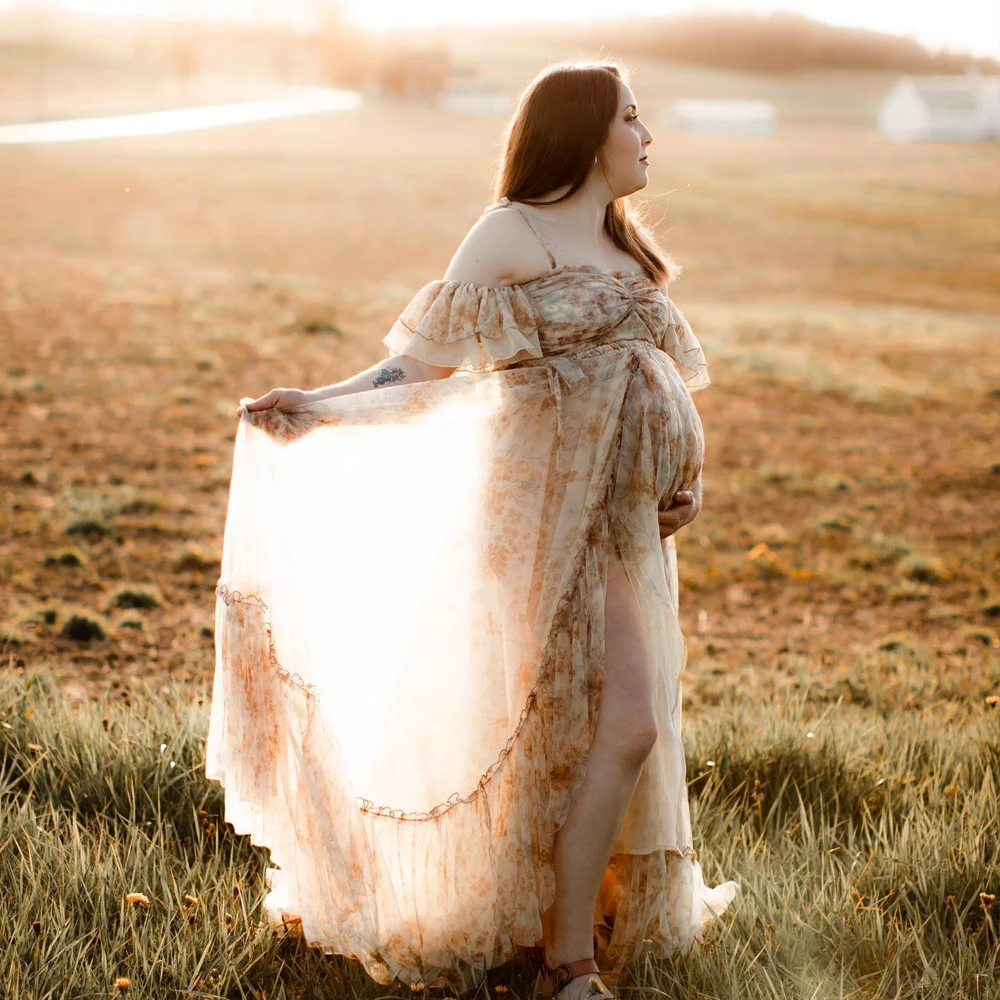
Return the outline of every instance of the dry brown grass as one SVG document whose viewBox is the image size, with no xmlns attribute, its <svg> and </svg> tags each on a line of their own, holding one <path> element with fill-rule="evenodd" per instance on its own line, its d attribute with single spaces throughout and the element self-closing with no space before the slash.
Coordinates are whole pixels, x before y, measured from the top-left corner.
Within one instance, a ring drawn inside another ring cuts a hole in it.
<svg viewBox="0 0 1000 1000">
<path fill-rule="evenodd" d="M 138 676 L 205 679 L 211 669 L 213 588 L 225 509 L 237 398 L 281 384 L 312 386 L 343 378 L 381 356 L 380 338 L 415 289 L 443 272 L 455 247 L 486 202 L 501 121 L 389 104 L 369 104 L 354 112 L 186 135 L 2 150 L 0 201 L 0 446 L 2 453 L 0 600 L 5 663 L 49 662 L 68 684 L 98 691 Z M 654 126 L 649 188 L 661 237 L 687 268 L 673 292 L 705 345 L 715 385 L 696 398 L 708 439 L 703 515 L 678 536 L 683 578 L 682 613 L 690 650 L 686 707 L 693 712 L 715 701 L 720 686 L 750 670 L 774 685 L 818 684 L 843 693 L 842 673 L 876 655 L 879 642 L 904 631 L 920 638 L 928 677 L 947 662 L 951 681 L 975 695 L 996 685 L 1000 426 L 998 147 L 981 144 L 890 146 L 865 133 L 788 126 L 774 140 L 721 140 L 672 134 Z M 32 610 L 73 604 L 111 616 L 107 637 L 84 643 L 61 635 L 61 618 L 17 626 Z M 108 607 L 112 590 L 130 582 L 157 585 L 160 603 L 141 612 Z M 940 559 L 944 574 L 929 581 L 907 579 L 889 536 L 913 555 Z M 78 565 L 53 556 L 69 546 L 82 552 Z"/>
</svg>

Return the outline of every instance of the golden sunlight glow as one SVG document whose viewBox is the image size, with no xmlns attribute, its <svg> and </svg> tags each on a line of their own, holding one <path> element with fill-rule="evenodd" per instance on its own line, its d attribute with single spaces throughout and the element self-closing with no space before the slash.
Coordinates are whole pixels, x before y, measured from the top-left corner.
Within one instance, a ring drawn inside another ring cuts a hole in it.
<svg viewBox="0 0 1000 1000">
<path fill-rule="evenodd" d="M 446 398 L 407 422 L 403 402 L 426 391 L 418 386 L 387 388 L 359 401 L 358 394 L 307 405 L 308 411 L 355 414 L 350 422 L 321 426 L 287 445 L 254 428 L 251 417 L 241 418 L 234 470 L 234 496 L 244 496 L 243 476 L 256 475 L 244 507 L 235 504 L 226 526 L 227 538 L 254 538 L 250 549 L 228 548 L 222 572 L 235 589 L 259 588 L 268 606 L 278 662 L 310 665 L 306 680 L 314 687 L 337 736 L 339 754 L 357 795 L 420 812 L 457 789 L 469 790 L 495 757 L 492 745 L 483 756 L 459 754 L 425 774 L 414 770 L 426 758 L 421 754 L 400 757 L 400 734 L 415 724 L 445 743 L 448 721 L 482 696 L 475 688 L 481 678 L 467 665 L 482 662 L 483 621 L 464 612 L 477 605 L 464 585 L 482 576 L 480 498 L 493 468 L 486 458 L 503 394 L 496 382 L 476 375 L 456 377 Z M 294 503 L 297 517 L 282 519 L 274 513 Z M 506 706 L 495 705 L 490 716 L 503 717 Z M 356 419 L 360 404 L 370 407 L 365 419 Z"/>
<path fill-rule="evenodd" d="M 328 0 L 53 0 L 52 8 L 114 14 L 188 20 L 256 20 L 297 24 L 305 28 L 318 22 L 325 12 L 339 8 L 348 19 L 373 31 L 449 23 L 460 24 L 555 22 L 576 22 L 633 16 L 731 10 L 766 12 L 785 9 L 833 24 L 855 26 L 911 36 L 933 48 L 947 47 L 979 55 L 1000 56 L 1000 26 L 996 4 L 982 0 L 953 0 L 946 4 L 878 4 L 865 0 L 787 0 L 783 3 L 766 0 L 730 0 L 724 3 L 706 3 L 695 0 L 622 0 L 611 9 L 605 0 L 508 0 L 503 4 L 478 5 L 465 0 L 425 0 L 418 4 L 394 0 L 340 0 L 339 4 Z M 17 5 L 15 0 L 0 0 L 0 9 Z"/>
</svg>

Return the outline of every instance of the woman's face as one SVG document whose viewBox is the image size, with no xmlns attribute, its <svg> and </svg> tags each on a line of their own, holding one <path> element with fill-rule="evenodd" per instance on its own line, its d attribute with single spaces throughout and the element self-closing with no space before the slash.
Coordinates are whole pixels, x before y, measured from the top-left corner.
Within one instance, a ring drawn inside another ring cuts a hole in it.
<svg viewBox="0 0 1000 1000">
<path fill-rule="evenodd" d="M 612 189 L 615 197 L 623 197 L 647 186 L 647 175 L 646 147 L 652 142 L 652 135 L 639 118 L 635 98 L 631 90 L 623 81 L 619 81 L 619 95 L 618 108 L 610 127 L 608 136 L 598 156 L 598 163 L 593 169 L 602 169 Z"/>
</svg>

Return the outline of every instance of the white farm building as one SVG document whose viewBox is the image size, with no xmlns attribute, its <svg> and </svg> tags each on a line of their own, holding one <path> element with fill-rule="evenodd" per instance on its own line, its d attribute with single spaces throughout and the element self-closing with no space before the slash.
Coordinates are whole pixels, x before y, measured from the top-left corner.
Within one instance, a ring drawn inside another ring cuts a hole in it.
<svg viewBox="0 0 1000 1000">
<path fill-rule="evenodd" d="M 978 72 L 970 71 L 964 74 L 947 76 L 906 76 L 899 78 L 879 104 L 877 115 L 877 127 L 882 136 L 890 141 L 903 142 L 919 140 L 975 141 L 987 139 L 1000 139 L 1000 77 L 982 77 Z"/>
<path fill-rule="evenodd" d="M 507 115 L 511 109 L 512 100 L 510 95 L 498 88 L 470 85 L 462 81 L 453 81 L 441 95 L 439 99 L 439 106 L 447 111 L 465 114 L 478 114 Z"/>
<path fill-rule="evenodd" d="M 438 106 L 444 110 L 462 114 L 507 115 L 511 109 L 512 97 L 500 87 L 486 82 L 475 68 L 467 66 L 458 66 L 453 68 L 438 101 Z"/>
<path fill-rule="evenodd" d="M 772 103 L 761 100 L 683 99 L 675 101 L 665 114 L 666 121 L 674 127 L 691 132 L 714 135 L 752 137 L 770 137 L 773 133 L 776 120 L 776 109 Z"/>
</svg>

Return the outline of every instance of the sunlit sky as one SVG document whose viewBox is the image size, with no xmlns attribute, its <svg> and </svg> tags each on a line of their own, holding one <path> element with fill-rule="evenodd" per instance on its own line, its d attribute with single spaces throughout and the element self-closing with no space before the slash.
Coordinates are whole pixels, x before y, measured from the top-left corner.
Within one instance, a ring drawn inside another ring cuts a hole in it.
<svg viewBox="0 0 1000 1000">
<path fill-rule="evenodd" d="M 765 13 L 780 9 L 794 11 L 832 24 L 857 26 L 911 36 L 934 48 L 943 47 L 1000 58 L 1000 2 L 996 0 L 947 0 L 907 2 L 896 0 L 787 0 L 782 4 L 761 0 L 730 0 L 726 3 L 708 3 L 685 0 L 507 0 L 493 5 L 472 0 L 390 0 L 293 0 L 52 0 L 53 5 L 71 9 L 113 13 L 216 20 L 245 19 L 261 16 L 269 20 L 308 23 L 319 7 L 338 6 L 349 19 L 371 30 L 442 23 L 479 24 L 505 22 L 560 21 L 584 22 L 591 19 L 626 18 L 631 14 L 649 15 L 701 11 L 738 10 Z M 0 8 L 15 6 L 18 0 L 0 0 Z M 24 0 L 24 6 L 32 5 L 33 0 Z"/>
</svg>

